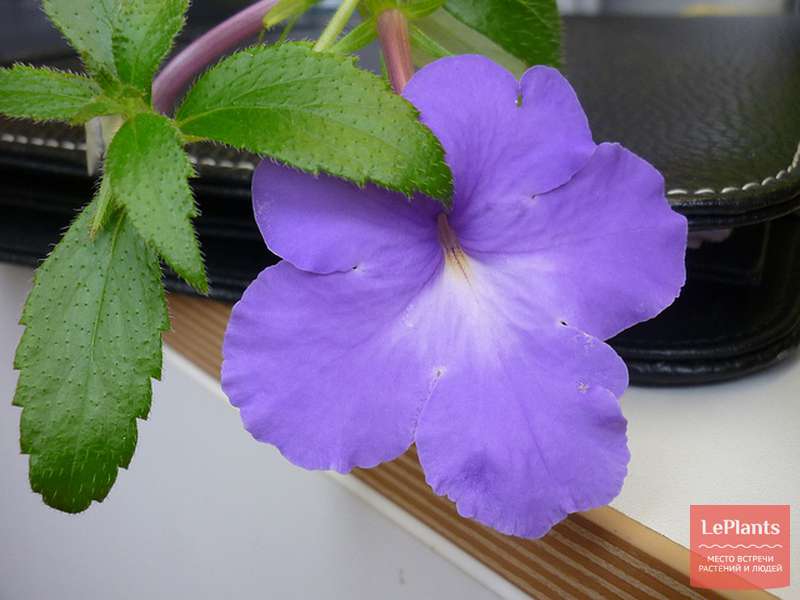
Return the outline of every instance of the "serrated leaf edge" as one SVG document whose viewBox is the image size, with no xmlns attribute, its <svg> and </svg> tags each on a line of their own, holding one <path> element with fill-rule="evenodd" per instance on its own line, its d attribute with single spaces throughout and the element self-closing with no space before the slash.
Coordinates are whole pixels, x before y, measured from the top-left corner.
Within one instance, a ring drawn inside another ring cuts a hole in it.
<svg viewBox="0 0 800 600">
<path fill-rule="evenodd" d="M 361 187 L 370 182 L 391 191 L 398 192 L 410 198 L 415 192 L 420 191 L 439 201 L 447 208 L 451 208 L 454 185 L 452 173 L 445 159 L 445 151 L 440 141 L 435 135 L 421 120 L 418 109 L 401 96 L 397 96 L 421 128 L 419 132 L 429 147 L 428 150 L 442 158 L 432 163 L 437 167 L 443 167 L 447 175 L 446 179 L 438 185 L 439 190 L 423 190 L 415 181 L 410 181 L 408 186 L 401 186 L 380 178 L 367 176 L 359 177 L 346 177 L 328 170 L 319 162 L 311 163 L 307 166 L 300 166 L 274 154 L 269 154 L 243 144 L 233 144 L 217 139 L 210 139 L 216 143 L 240 150 L 249 150 L 262 156 L 267 156 L 285 165 L 296 168 L 313 175 L 324 173 L 347 180 Z M 312 43 L 291 41 L 270 46 L 254 45 L 240 50 L 220 60 L 206 71 L 196 80 L 195 85 L 205 78 L 211 76 L 228 62 L 244 54 L 248 54 L 255 58 L 257 54 L 277 50 L 284 46 L 297 46 L 306 47 L 309 51 L 309 57 L 324 57 L 323 60 L 332 59 L 349 66 L 373 78 L 380 91 L 395 95 L 388 81 L 358 67 L 358 60 L 357 56 L 314 52 Z M 180 129 L 187 123 L 212 113 L 214 111 L 207 111 L 199 115 L 186 116 L 182 114 L 195 86 L 193 85 L 186 93 L 175 113 L 175 125 Z M 372 135 L 367 132 L 357 129 L 361 134 Z M 234 110 L 224 107 L 215 110 Z"/>
</svg>

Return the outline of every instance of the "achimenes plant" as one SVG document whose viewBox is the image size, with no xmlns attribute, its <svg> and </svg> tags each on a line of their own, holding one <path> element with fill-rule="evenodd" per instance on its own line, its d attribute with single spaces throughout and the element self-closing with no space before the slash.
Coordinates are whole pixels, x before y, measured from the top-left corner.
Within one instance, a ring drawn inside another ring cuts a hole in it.
<svg viewBox="0 0 800 600">
<path fill-rule="evenodd" d="M 195 174 L 183 146 L 204 139 L 255 152 L 309 173 L 328 173 L 360 185 L 370 182 L 408 196 L 418 192 L 449 206 L 453 183 L 439 140 L 419 121 L 417 110 L 390 89 L 385 80 L 358 68 L 350 54 L 373 40 L 379 34 L 381 15 L 394 8 L 410 21 L 407 33 L 418 65 L 455 52 L 483 52 L 519 73 L 525 65 L 557 63 L 559 22 L 554 0 L 365 0 L 361 6 L 361 23 L 340 38 L 359 1 L 345 0 L 315 45 L 304 43 L 256 45 L 225 58 L 196 80 L 171 118 L 153 108 L 169 109 L 176 81 L 189 81 L 203 65 L 189 59 L 189 67 L 173 64 L 173 88 L 153 99 L 153 77 L 184 23 L 188 0 L 43 0 L 44 11 L 82 57 L 86 75 L 20 65 L 0 70 L 0 113 L 13 117 L 82 124 L 93 118 L 115 115 L 122 123 L 110 143 L 95 197 L 82 211 L 38 271 L 20 321 L 26 327 L 14 361 L 21 374 L 13 403 L 21 407 L 21 450 L 30 456 L 30 485 L 51 507 L 75 513 L 106 497 L 120 468 L 129 465 L 137 440 L 136 419 L 148 416 L 152 379 L 161 376 L 161 333 L 169 328 L 160 260 L 201 294 L 210 288 L 192 220 L 198 213 L 188 180 Z M 249 9 L 271 8 L 263 22 L 268 28 L 288 19 L 284 35 L 315 0 L 262 0 Z M 253 28 L 246 24 L 238 29 L 240 38 Z"/>
<path fill-rule="evenodd" d="M 259 44 L 220 61 L 191 86 L 172 119 L 165 116 L 185 83 L 230 45 L 265 26 L 289 20 L 285 33 L 314 0 L 261 0 L 190 45 L 150 82 L 183 22 L 186 0 L 48 0 L 44 7 L 81 54 L 91 77 L 18 66 L 0 72 L 0 111 L 14 116 L 78 122 L 109 115 L 122 124 L 109 144 L 98 192 L 39 270 L 21 320 L 26 327 L 17 355 L 22 450 L 30 455 L 31 486 L 51 505 L 73 513 L 106 496 L 120 467 L 129 464 L 136 440 L 136 420 L 148 414 L 152 379 L 161 369 L 161 332 L 168 327 L 159 259 L 201 293 L 209 288 L 192 221 L 197 213 L 188 180 L 194 174 L 183 147 L 188 141 L 212 140 L 266 155 L 254 174 L 253 195 L 256 223 L 280 262 L 262 271 L 234 308 L 223 345 L 222 386 L 249 432 L 303 468 L 345 471 L 394 459 L 413 443 L 433 491 L 454 501 L 459 513 L 512 536 L 539 537 L 567 514 L 607 504 L 621 490 L 630 457 L 620 400 L 629 380 L 624 362 L 604 340 L 662 311 L 676 298 L 685 279 L 686 219 L 670 209 L 660 172 L 619 144 L 594 143 L 585 113 L 568 81 L 553 67 L 527 64 L 557 62 L 558 21 L 553 0 L 363 0 L 360 25 L 339 37 L 360 2 L 344 0 L 316 43 Z M 348 55 L 378 36 L 394 94 L 383 79 L 359 69 Z M 413 74 L 412 54 L 418 64 L 441 57 Z"/>
<path fill-rule="evenodd" d="M 87 76 L 21 65 L 0 70 L 0 112 L 13 117 L 81 123 L 101 115 L 119 115 L 125 120 L 109 146 L 101 183 L 95 197 L 77 218 L 38 271 L 20 322 L 26 327 L 14 361 L 21 374 L 13 403 L 21 407 L 21 450 L 30 455 L 30 485 L 52 507 L 75 513 L 106 497 L 119 469 L 129 464 L 137 439 L 136 419 L 147 417 L 151 396 L 151 379 L 160 377 L 162 332 L 169 328 L 159 258 L 201 294 L 209 290 L 202 255 L 192 223 L 197 211 L 189 183 L 194 171 L 183 148 L 187 142 L 208 139 L 257 152 L 310 172 L 324 171 L 360 183 L 369 181 L 408 194 L 418 191 L 446 202 L 451 194 L 451 178 L 438 140 L 418 121 L 416 111 L 378 77 L 356 67 L 352 58 L 335 53 L 315 52 L 309 43 L 251 47 L 222 60 L 191 87 L 173 120 L 152 110 L 151 80 L 184 23 L 187 0 L 45 0 L 44 10 L 83 58 Z"/>
</svg>

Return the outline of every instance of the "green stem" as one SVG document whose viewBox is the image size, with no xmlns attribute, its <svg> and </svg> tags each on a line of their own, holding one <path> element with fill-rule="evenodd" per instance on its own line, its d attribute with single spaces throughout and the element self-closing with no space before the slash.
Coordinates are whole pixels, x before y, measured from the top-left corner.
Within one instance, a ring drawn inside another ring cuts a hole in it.
<svg viewBox="0 0 800 600">
<path fill-rule="evenodd" d="M 319 52 L 327 50 L 334 43 L 349 21 L 360 0 L 344 0 L 332 17 L 320 36 L 313 49 Z"/>
<path fill-rule="evenodd" d="M 330 53 L 344 55 L 354 53 L 373 41 L 377 37 L 376 22 L 374 17 L 360 23 L 344 36 L 339 39 L 334 45 L 329 48 Z"/>
<path fill-rule="evenodd" d="M 276 43 L 282 43 L 286 41 L 289 35 L 300 18 L 303 14 L 297 14 L 290 18 L 285 26 Z"/>
<path fill-rule="evenodd" d="M 97 232 L 105 226 L 110 208 L 112 203 L 112 196 L 108 180 L 108 176 L 104 175 L 101 181 L 100 187 L 97 196 L 98 199 L 96 209 L 91 221 L 90 234 L 93 239 L 96 236 Z"/>
</svg>

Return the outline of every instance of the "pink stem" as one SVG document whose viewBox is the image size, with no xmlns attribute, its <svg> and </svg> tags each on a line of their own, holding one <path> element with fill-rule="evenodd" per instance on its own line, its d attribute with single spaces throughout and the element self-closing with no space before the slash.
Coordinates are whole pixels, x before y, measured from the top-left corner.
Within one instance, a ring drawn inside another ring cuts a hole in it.
<svg viewBox="0 0 800 600">
<path fill-rule="evenodd" d="M 378 34 L 392 88 L 400 95 L 413 74 L 413 69 L 407 20 L 404 14 L 396 9 L 389 9 L 380 14 L 377 21 Z"/>
<path fill-rule="evenodd" d="M 172 110 L 179 96 L 198 73 L 225 53 L 243 41 L 258 34 L 263 27 L 263 19 L 267 12 L 276 4 L 278 0 L 259 0 L 252 5 L 229 18 L 204 34 L 175 56 L 163 69 L 154 80 L 152 90 L 152 99 L 154 107 L 158 112 L 167 113 Z"/>
</svg>

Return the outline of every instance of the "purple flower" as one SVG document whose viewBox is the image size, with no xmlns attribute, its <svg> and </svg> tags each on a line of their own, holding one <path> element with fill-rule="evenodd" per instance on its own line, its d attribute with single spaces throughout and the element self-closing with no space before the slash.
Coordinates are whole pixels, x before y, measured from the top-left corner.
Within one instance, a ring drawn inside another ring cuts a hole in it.
<svg viewBox="0 0 800 600">
<path fill-rule="evenodd" d="M 255 439 L 274 444 L 291 462 L 306 468 L 345 471 L 394 459 L 415 442 L 429 485 L 456 502 L 459 513 L 510 534 L 536 538 L 569 513 L 606 504 L 619 493 L 629 461 L 625 422 L 618 400 L 628 384 L 625 364 L 603 340 L 657 314 L 672 302 L 683 284 L 687 223 L 665 202 L 663 178 L 650 164 L 618 145 L 593 143 L 586 118 L 570 85 L 555 69 L 531 68 L 518 83 L 511 74 L 482 56 L 463 56 L 438 61 L 417 72 L 404 92 L 443 144 L 455 181 L 454 209 L 447 213 L 426 197 L 407 198 L 370 186 L 363 189 L 328 176 L 315 177 L 264 161 L 253 182 L 255 216 L 267 245 L 285 260 L 261 272 L 234 309 L 224 344 L 223 387 Z"/>
</svg>

